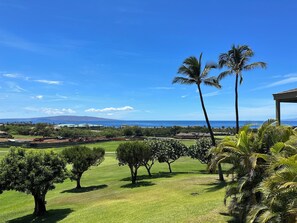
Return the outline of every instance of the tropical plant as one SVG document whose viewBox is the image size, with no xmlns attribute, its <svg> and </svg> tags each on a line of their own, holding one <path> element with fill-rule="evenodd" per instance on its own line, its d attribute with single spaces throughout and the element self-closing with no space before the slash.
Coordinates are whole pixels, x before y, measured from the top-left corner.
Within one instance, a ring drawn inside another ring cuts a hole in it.
<svg viewBox="0 0 297 223">
<path fill-rule="evenodd" d="M 261 183 L 257 189 L 259 191 L 263 194 L 261 203 L 253 207 L 249 214 L 248 222 L 272 223 L 277 222 L 295 223 L 297 220 L 297 147 L 294 147 L 281 142 L 274 145 L 270 150 L 272 155 L 269 160 L 269 164 L 266 170 L 269 174 Z"/>
<path fill-rule="evenodd" d="M 217 78 L 213 76 L 212 77 L 208 77 L 208 75 L 211 69 L 213 69 L 217 67 L 217 65 L 213 63 L 207 63 L 203 69 L 202 68 L 201 59 L 202 61 L 202 53 L 201 53 L 198 61 L 196 57 L 192 56 L 185 59 L 182 66 L 178 69 L 178 73 L 183 75 L 186 77 L 181 77 L 179 76 L 174 78 L 172 83 L 177 83 L 189 85 L 196 84 L 197 86 L 201 104 L 205 118 L 213 145 L 214 146 L 216 145 L 214 136 L 205 106 L 202 92 L 201 88 L 201 84 L 218 88 L 222 88 L 218 82 Z M 219 164 L 219 179 L 224 182 L 224 178 L 222 172 L 221 166 Z"/>
<path fill-rule="evenodd" d="M 95 148 L 91 149 L 85 146 L 75 146 L 73 147 L 67 148 L 62 151 L 62 153 L 64 157 L 68 163 L 72 164 L 72 168 L 70 178 L 71 180 L 75 180 L 77 182 L 76 189 L 80 189 L 81 187 L 81 183 L 80 183 L 82 175 L 86 171 L 92 166 L 99 165 L 104 159 L 105 150 L 101 148 Z"/>
<path fill-rule="evenodd" d="M 211 149 L 213 159 L 212 159 L 210 167 L 215 167 L 219 163 L 225 163 L 229 164 L 230 168 L 227 172 L 228 174 L 232 174 L 232 182 L 226 187 L 225 204 L 228 198 L 231 198 L 228 208 L 231 215 L 235 217 L 238 222 L 246 222 L 248 214 L 257 207 L 263 207 L 263 197 L 265 193 L 259 189 L 265 180 L 263 179 L 268 179 L 271 175 L 270 171 L 267 171 L 267 165 L 274 159 L 272 154 L 276 152 L 280 152 L 282 147 L 282 153 L 288 156 L 296 155 L 296 150 L 290 145 L 283 146 L 285 141 L 292 137 L 294 133 L 290 127 L 280 126 L 275 126 L 272 121 L 269 121 L 264 123 L 257 133 L 250 131 L 249 126 L 243 127 L 240 133 L 235 137 L 227 137 L 220 143 L 218 147 Z M 278 142 L 270 148 L 266 148 L 267 145 L 271 146 L 271 138 L 266 135 L 270 133 L 277 135 Z M 249 214 L 257 217 L 257 215 L 262 213 L 264 209 L 262 209 Z M 271 168 L 271 171 L 276 171 L 277 169 Z"/>
<path fill-rule="evenodd" d="M 226 67 L 229 69 L 221 73 L 218 77 L 219 81 L 229 75 L 234 75 L 236 76 L 235 83 L 235 102 L 236 124 L 236 133 L 240 132 L 239 131 L 239 122 L 238 99 L 238 83 L 242 84 L 243 80 L 243 76 L 241 72 L 251 70 L 257 67 L 266 68 L 266 63 L 262 62 L 256 62 L 249 64 L 248 63 L 251 57 L 253 57 L 254 53 L 252 49 L 249 46 L 245 45 L 232 45 L 231 49 L 226 53 L 222 53 L 219 57 L 219 68 Z"/>
</svg>

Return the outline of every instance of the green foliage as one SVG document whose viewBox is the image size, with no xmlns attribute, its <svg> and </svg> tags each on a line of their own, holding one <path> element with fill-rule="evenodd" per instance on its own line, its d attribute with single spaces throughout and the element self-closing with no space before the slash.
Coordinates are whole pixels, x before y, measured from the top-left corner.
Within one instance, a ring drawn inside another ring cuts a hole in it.
<svg viewBox="0 0 297 223">
<path fill-rule="evenodd" d="M 61 156 L 53 152 L 34 152 L 32 151 L 28 152 L 20 148 L 12 148 L 8 154 L 1 160 L 0 167 L 0 190 L 14 190 L 33 195 L 35 200 L 35 207 L 34 214 L 41 215 L 45 213 L 45 198 L 47 191 L 55 188 L 54 183 L 60 183 L 64 181 L 66 169 L 66 162 Z"/>
<path fill-rule="evenodd" d="M 253 207 L 249 214 L 249 222 L 278 222 L 295 223 L 297 219 L 297 151 L 297 147 L 286 146 L 284 143 L 276 143 L 271 149 L 271 155 L 269 158 L 267 171 L 268 175 L 260 184 L 257 189 L 262 194 L 263 194 L 261 203 Z M 286 150 L 289 148 L 288 153 Z"/>
<path fill-rule="evenodd" d="M 72 164 L 72 167 L 70 179 L 72 180 L 76 180 L 77 182 L 77 189 L 81 188 L 81 186 L 80 181 L 83 173 L 88 170 L 91 166 L 98 165 L 104 160 L 105 150 L 101 148 L 95 148 L 91 149 L 85 146 L 76 146 L 68 148 L 67 148 L 62 151 L 62 154 L 65 158 L 68 163 Z"/>
<path fill-rule="evenodd" d="M 197 140 L 195 145 L 191 145 L 188 149 L 187 152 L 188 156 L 189 156 L 194 159 L 198 159 L 201 163 L 207 164 L 209 163 L 211 159 L 211 155 L 209 150 L 213 147 L 211 139 L 203 137 L 198 139 Z"/>
<path fill-rule="evenodd" d="M 254 52 L 253 51 L 249 46 L 245 45 L 232 45 L 230 50 L 225 53 L 222 53 L 219 57 L 219 67 L 221 68 L 226 66 L 227 70 L 222 72 L 218 77 L 219 80 L 221 80 L 227 76 L 231 75 L 235 75 L 236 79 L 235 80 L 235 102 L 236 124 L 236 133 L 240 132 L 239 131 L 239 123 L 238 100 L 238 84 L 242 84 L 243 80 L 243 76 L 241 72 L 251 70 L 258 67 L 265 68 L 266 68 L 266 63 L 262 62 L 256 62 L 249 64 L 250 58 L 254 56 Z"/>
<path fill-rule="evenodd" d="M 251 131 L 245 126 L 236 138 L 225 138 L 217 148 L 210 149 L 213 155 L 212 165 L 219 163 L 228 163 L 231 167 L 228 172 L 233 175 L 233 183 L 228 186 L 226 190 L 225 200 L 231 198 L 229 205 L 229 212 L 236 218 L 238 222 L 246 222 L 249 215 L 249 222 L 295 222 L 296 213 L 292 214 L 296 208 L 297 201 L 296 196 L 297 174 L 296 157 L 297 148 L 285 143 L 289 138 L 291 141 L 294 133 L 290 127 L 278 126 L 274 126 L 272 121 L 265 122 L 256 134 Z"/>
<path fill-rule="evenodd" d="M 131 174 L 131 178 L 132 184 L 136 184 L 137 175 L 137 171 L 139 167 L 146 164 L 151 158 L 151 151 L 147 144 L 143 142 L 135 141 L 131 142 L 121 143 L 118 147 L 116 151 L 116 157 L 119 161 L 119 165 L 128 165 L 130 169 Z"/>
<path fill-rule="evenodd" d="M 172 173 L 171 164 L 172 163 L 174 162 L 182 156 L 186 155 L 186 153 L 187 147 L 182 143 L 177 140 L 170 139 L 166 139 L 164 140 L 156 140 L 154 143 L 154 153 L 160 163 L 166 162 L 168 164 L 169 172 Z"/>
</svg>

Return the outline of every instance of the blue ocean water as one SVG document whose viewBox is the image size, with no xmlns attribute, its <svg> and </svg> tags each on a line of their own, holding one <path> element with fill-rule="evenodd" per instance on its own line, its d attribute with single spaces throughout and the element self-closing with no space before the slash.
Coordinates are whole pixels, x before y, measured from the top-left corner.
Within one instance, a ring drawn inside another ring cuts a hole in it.
<svg viewBox="0 0 297 223">
<path fill-rule="evenodd" d="M 2 120 L 3 123 L 12 122 L 18 122 L 22 121 L 35 123 L 40 122 L 55 124 L 65 124 L 82 125 L 86 124 L 91 125 L 101 125 L 107 127 L 115 127 L 128 126 L 151 127 L 165 127 L 180 126 L 184 127 L 191 126 L 207 126 L 205 121 L 163 121 L 159 120 L 155 121 L 142 120 L 136 121 L 138 120 L 118 120 L 90 121 L 86 122 L 68 121 L 49 121 L 48 119 L 42 120 L 43 119 L 33 120 L 8 119 Z M 235 121 L 211 121 L 212 127 L 235 127 L 236 123 Z M 254 128 L 258 128 L 265 121 L 241 121 L 238 123 L 242 126 L 249 124 Z M 297 121 L 282 121 L 282 124 L 285 125 L 297 126 Z"/>
<path fill-rule="evenodd" d="M 76 124 L 74 125 L 83 124 L 96 125 L 100 125 L 108 127 L 134 126 L 145 127 L 165 127 L 180 126 L 184 127 L 191 126 L 206 126 L 206 122 L 204 121 L 159 121 L 161 120 L 155 121 L 141 121 L 132 120 L 134 121 L 120 120 L 110 120 L 108 121 L 89 121 L 88 123 L 84 122 L 74 122 L 52 123 L 55 124 Z M 236 122 L 234 121 L 211 121 L 212 128 L 213 127 L 234 127 L 236 126 Z M 241 127 L 242 126 L 249 124 L 254 128 L 258 128 L 265 121 L 240 121 L 239 123 Z M 297 121 L 283 121 L 282 124 L 285 125 L 297 126 Z"/>
</svg>

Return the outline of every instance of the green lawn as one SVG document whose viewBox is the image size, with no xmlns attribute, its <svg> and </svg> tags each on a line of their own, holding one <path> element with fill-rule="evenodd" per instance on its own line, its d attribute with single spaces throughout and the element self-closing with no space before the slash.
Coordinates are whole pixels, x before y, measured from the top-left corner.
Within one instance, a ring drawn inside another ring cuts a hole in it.
<svg viewBox="0 0 297 223">
<path fill-rule="evenodd" d="M 16 222 L 20 223 L 29 222 L 134 222 L 226 222 L 230 219 L 226 214 L 227 210 L 223 203 L 223 199 L 225 190 L 222 184 L 218 183 L 217 179 L 217 175 L 206 174 L 205 167 L 196 160 L 184 157 L 172 164 L 173 174 L 168 174 L 167 165 L 157 163 L 152 167 L 153 178 L 147 177 L 146 170 L 142 167 L 139 172 L 140 179 L 137 187 L 130 186 L 129 169 L 127 166 L 118 166 L 114 153 L 107 153 L 105 160 L 99 167 L 93 167 L 83 175 L 81 184 L 84 188 L 81 191 L 73 190 L 75 183 L 67 180 L 62 184 L 57 184 L 56 189 L 49 191 L 46 197 L 48 212 L 44 218 L 34 219 L 32 215 L 34 204 L 33 196 L 13 191 L 6 191 L 0 195 L 0 204 L 1 208 L 0 217 L 0 222 Z M 109 152 L 111 152 L 115 150 L 119 142 L 107 142 L 99 144 Z M 0 149 L 0 156 L 4 154 L 9 149 Z"/>
</svg>

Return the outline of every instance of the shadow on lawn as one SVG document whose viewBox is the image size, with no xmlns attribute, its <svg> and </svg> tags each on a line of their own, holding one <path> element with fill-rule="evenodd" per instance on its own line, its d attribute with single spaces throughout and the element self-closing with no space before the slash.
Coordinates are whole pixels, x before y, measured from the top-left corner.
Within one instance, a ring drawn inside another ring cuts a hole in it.
<svg viewBox="0 0 297 223">
<path fill-rule="evenodd" d="M 227 184 L 226 182 L 224 182 L 218 181 L 214 183 L 204 184 L 202 185 L 206 185 L 210 187 L 209 188 L 205 190 L 208 192 L 213 192 L 221 189 L 225 187 Z"/>
<path fill-rule="evenodd" d="M 134 184 L 131 183 L 127 184 L 121 186 L 121 188 L 134 188 L 141 187 L 152 186 L 156 184 L 149 181 L 140 181 L 142 182 L 138 182 Z"/>
<path fill-rule="evenodd" d="M 81 193 L 88 192 L 101 189 L 108 187 L 108 185 L 104 184 L 102 185 L 93 186 L 83 187 L 79 189 L 75 188 L 67 190 L 62 191 L 61 193 Z"/>
<path fill-rule="evenodd" d="M 38 217 L 32 214 L 21 217 L 14 219 L 8 221 L 8 223 L 40 223 L 38 222 L 47 223 L 55 223 L 60 221 L 68 216 L 74 210 L 67 208 L 65 209 L 54 209 L 47 211 L 45 215 L 44 216 L 40 216 Z"/>
<path fill-rule="evenodd" d="M 158 173 L 153 173 L 152 176 L 147 175 L 143 175 L 137 176 L 137 180 L 145 180 L 161 178 L 170 178 L 176 175 L 181 174 L 187 174 L 192 172 L 175 172 L 171 173 L 167 172 L 160 172 Z M 122 181 L 131 181 L 131 177 L 127 177 L 122 179 L 120 180 Z"/>
</svg>

